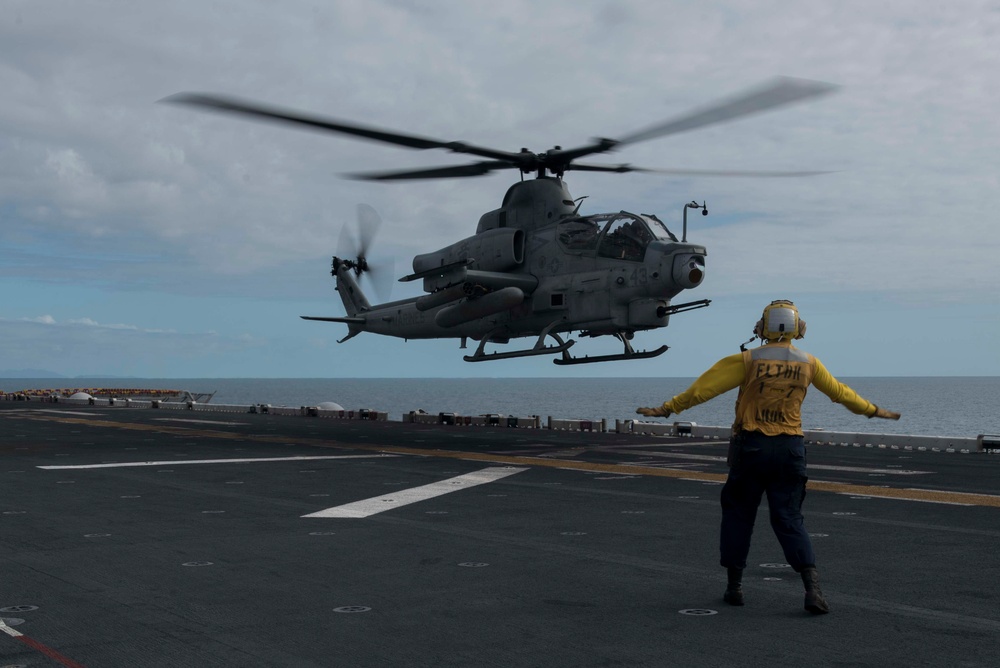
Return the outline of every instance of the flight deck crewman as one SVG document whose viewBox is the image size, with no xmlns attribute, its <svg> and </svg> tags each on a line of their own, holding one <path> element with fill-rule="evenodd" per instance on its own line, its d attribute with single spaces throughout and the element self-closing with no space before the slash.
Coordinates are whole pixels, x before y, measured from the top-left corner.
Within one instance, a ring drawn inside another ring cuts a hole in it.
<svg viewBox="0 0 1000 668">
<path fill-rule="evenodd" d="M 758 506 L 763 494 L 767 493 L 771 525 L 792 568 L 801 575 L 805 588 L 805 609 L 819 615 L 830 611 L 819 586 L 814 554 L 801 512 L 807 478 L 800 408 L 810 384 L 857 415 L 899 420 L 900 414 L 877 407 L 834 378 L 817 358 L 794 347 L 790 341 L 803 338 L 806 327 L 792 301 L 776 300 L 766 307 L 753 332 L 764 343 L 760 347 L 721 359 L 686 390 L 658 408 L 638 408 L 636 413 L 653 417 L 667 417 L 707 401 L 734 388 L 739 388 L 729 459 L 730 471 L 721 493 L 722 519 L 720 543 L 721 565 L 727 569 L 728 585 L 723 600 L 733 605 L 743 605 L 742 580 Z"/>
</svg>

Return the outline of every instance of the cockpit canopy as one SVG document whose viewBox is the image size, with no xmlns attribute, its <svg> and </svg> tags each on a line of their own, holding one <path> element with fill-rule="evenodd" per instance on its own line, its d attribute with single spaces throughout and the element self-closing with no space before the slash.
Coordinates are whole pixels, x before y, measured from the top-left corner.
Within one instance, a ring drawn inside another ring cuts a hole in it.
<svg viewBox="0 0 1000 668">
<path fill-rule="evenodd" d="M 599 257 L 637 261 L 642 261 L 649 244 L 656 239 L 677 242 L 676 238 L 659 219 L 651 215 L 637 215 L 622 211 L 614 214 L 598 214 L 582 217 L 570 218 L 558 224 L 557 237 L 560 243 L 569 251 L 594 252 Z"/>
</svg>

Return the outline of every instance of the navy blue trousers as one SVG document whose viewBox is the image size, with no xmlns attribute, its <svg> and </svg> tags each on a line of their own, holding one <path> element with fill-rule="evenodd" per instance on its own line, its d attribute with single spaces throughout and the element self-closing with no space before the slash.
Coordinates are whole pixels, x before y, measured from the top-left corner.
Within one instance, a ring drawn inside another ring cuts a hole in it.
<svg viewBox="0 0 1000 668">
<path fill-rule="evenodd" d="M 807 479 L 804 439 L 800 436 L 767 436 L 754 432 L 743 432 L 721 494 L 722 518 L 720 543 L 721 565 L 727 568 L 745 568 L 758 508 L 763 495 L 767 495 L 771 526 L 783 550 L 787 562 L 797 573 L 816 563 L 810 539 L 804 525 L 801 506 L 805 496 Z"/>
</svg>

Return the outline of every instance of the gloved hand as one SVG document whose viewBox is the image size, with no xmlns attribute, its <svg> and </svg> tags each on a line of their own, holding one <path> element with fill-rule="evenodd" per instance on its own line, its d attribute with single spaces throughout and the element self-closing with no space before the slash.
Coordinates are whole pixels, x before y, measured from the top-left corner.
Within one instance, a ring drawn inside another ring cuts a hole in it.
<svg viewBox="0 0 1000 668">
<path fill-rule="evenodd" d="M 900 413 L 891 411 L 881 408 L 876 405 L 875 407 L 876 409 L 875 413 L 868 418 L 878 418 L 895 420 L 899 420 L 901 416 Z"/>
<path fill-rule="evenodd" d="M 662 407 L 640 407 L 636 409 L 636 413 L 649 417 L 661 417 L 665 418 L 670 416 L 671 412 L 664 409 Z"/>
</svg>

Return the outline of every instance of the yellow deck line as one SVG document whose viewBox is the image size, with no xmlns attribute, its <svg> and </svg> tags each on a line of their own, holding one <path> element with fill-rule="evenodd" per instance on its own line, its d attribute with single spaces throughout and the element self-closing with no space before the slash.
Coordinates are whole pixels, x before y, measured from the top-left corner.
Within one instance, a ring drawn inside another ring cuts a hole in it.
<svg viewBox="0 0 1000 668">
<path fill-rule="evenodd" d="M 319 447 L 358 450 L 474 461 L 631 475 L 679 478 L 709 482 L 724 482 L 728 476 L 722 474 L 624 464 L 609 464 L 535 457 L 502 455 L 473 452 L 396 446 L 342 443 L 326 440 L 241 433 L 88 419 L 22 414 L 4 416 L 5 417 L 57 422 L 70 424 L 141 431 L 152 431 L 185 436 L 284 444 L 289 443 Z M 808 491 L 816 491 L 907 500 L 991 507 L 1000 507 L 1000 496 L 959 492 L 888 487 L 819 481 L 808 482 Z"/>
</svg>

